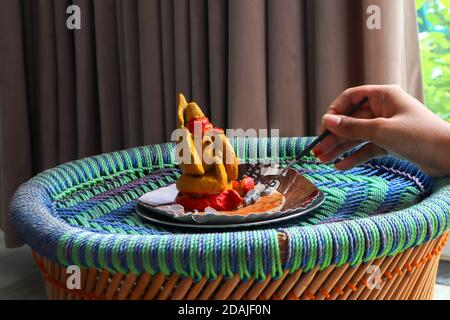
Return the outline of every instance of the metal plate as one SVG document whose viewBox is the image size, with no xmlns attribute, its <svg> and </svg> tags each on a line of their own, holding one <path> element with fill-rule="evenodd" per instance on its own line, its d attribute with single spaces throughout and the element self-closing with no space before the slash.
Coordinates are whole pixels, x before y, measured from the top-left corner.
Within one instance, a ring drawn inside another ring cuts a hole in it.
<svg viewBox="0 0 450 320">
<path fill-rule="evenodd" d="M 195 227 L 197 225 L 209 225 L 204 228 L 215 228 L 221 225 L 234 227 L 245 225 L 256 225 L 250 223 L 257 222 L 261 222 L 278 219 L 285 217 L 291 217 L 296 218 L 301 215 L 307 213 L 316 208 L 323 202 L 325 197 L 322 192 L 315 187 L 312 183 L 295 170 L 289 169 L 284 176 L 279 177 L 276 186 L 276 191 L 283 196 L 283 204 L 281 208 L 275 211 L 264 211 L 263 206 L 258 206 L 258 202 L 264 202 L 260 200 L 253 206 L 246 207 L 247 211 L 245 214 L 237 214 L 234 212 L 197 213 L 189 212 L 184 212 L 181 206 L 181 211 L 174 212 L 172 204 L 161 206 L 153 206 L 146 203 L 140 198 L 137 207 L 138 215 L 154 222 L 161 220 L 163 224 L 179 226 L 178 223 L 182 223 L 182 225 L 191 224 Z M 267 183 L 280 169 L 259 163 L 257 164 L 239 164 L 239 177 L 250 176 L 255 180 L 255 183 Z M 284 219 L 276 221 L 286 221 Z"/>
<path fill-rule="evenodd" d="M 209 224 L 189 223 L 176 220 L 156 213 L 138 204 L 136 207 L 136 215 L 145 222 L 155 225 L 189 231 L 194 231 L 205 232 L 210 231 L 212 232 L 221 230 L 225 231 L 245 229 L 281 225 L 291 222 L 301 218 L 320 206 L 326 198 L 322 192 L 318 192 L 311 204 L 307 209 L 283 216 L 265 220 L 239 223 L 221 224 Z"/>
</svg>

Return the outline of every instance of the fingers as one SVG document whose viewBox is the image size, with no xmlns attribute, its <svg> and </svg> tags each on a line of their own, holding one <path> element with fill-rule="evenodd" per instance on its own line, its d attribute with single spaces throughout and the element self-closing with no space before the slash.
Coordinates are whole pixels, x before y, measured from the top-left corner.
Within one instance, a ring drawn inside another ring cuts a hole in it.
<svg viewBox="0 0 450 320">
<path fill-rule="evenodd" d="M 314 155 L 317 157 L 328 153 L 339 145 L 346 141 L 345 139 L 339 138 L 333 134 L 331 134 L 328 136 L 319 143 L 313 150 Z"/>
<path fill-rule="evenodd" d="M 360 164 L 364 163 L 373 158 L 379 157 L 387 154 L 386 150 L 372 143 L 369 143 L 365 145 L 360 149 L 348 157 L 337 163 L 335 166 L 338 170 L 347 170 L 352 168 Z"/>
<path fill-rule="evenodd" d="M 361 141 L 345 141 L 334 148 L 323 154 L 317 157 L 323 163 L 330 163 L 334 161 L 339 157 L 343 155 L 346 152 L 352 149 L 362 143 Z"/>
<path fill-rule="evenodd" d="M 361 119 L 347 116 L 326 114 L 323 118 L 323 122 L 326 128 L 332 132 L 336 136 L 341 139 L 352 140 L 356 140 L 371 141 L 377 138 L 379 132 L 383 127 L 384 119 L 380 118 L 370 119 Z"/>
<path fill-rule="evenodd" d="M 398 103 L 393 103 L 402 97 L 409 96 L 397 85 L 366 85 L 347 89 L 341 93 L 330 105 L 327 111 L 330 114 L 344 114 L 354 105 L 361 101 L 364 97 L 368 97 L 368 101 L 361 108 L 370 108 L 376 116 L 380 116 L 384 115 L 386 117 L 392 116 L 395 110 L 391 110 L 399 107 Z M 390 106 L 390 108 L 386 108 L 386 106 Z"/>
<path fill-rule="evenodd" d="M 332 133 L 313 149 L 314 154 L 323 162 L 331 162 L 350 149 L 361 143 L 361 141 L 369 141 L 375 144 L 369 144 L 348 159 L 341 161 L 339 165 L 344 168 L 354 166 L 357 160 L 364 162 L 371 157 L 386 153 L 383 148 L 375 146 L 378 145 L 387 145 L 389 141 L 388 138 L 393 134 L 393 123 L 389 120 L 398 110 L 393 107 L 392 98 L 401 96 L 402 91 L 400 87 L 393 85 L 366 85 L 347 89 L 332 102 L 322 120 L 322 130 L 328 129 Z M 350 116 L 345 115 L 349 109 L 363 99 L 364 97 L 368 97 L 368 101 Z"/>
<path fill-rule="evenodd" d="M 361 108 L 355 111 L 351 116 L 355 118 L 370 119 L 374 118 L 375 117 L 372 111 L 367 107 L 361 107 Z M 336 110 L 331 109 L 327 114 L 338 115 L 339 115 Z M 323 122 L 323 120 L 320 129 L 320 131 L 323 132 L 326 128 Z"/>
<path fill-rule="evenodd" d="M 373 86 L 360 86 L 358 87 L 350 88 L 341 93 L 330 105 L 328 109 L 327 113 L 344 114 L 354 105 L 361 101 L 364 97 L 369 96 L 370 91 Z M 368 101 L 361 107 L 368 106 Z"/>
<path fill-rule="evenodd" d="M 322 141 L 313 149 L 313 153 L 317 156 L 323 155 L 328 153 L 339 145 L 348 140 L 340 137 L 333 134 L 331 134 Z M 365 108 L 366 109 L 361 109 L 356 111 L 351 117 L 366 119 L 370 119 L 374 117 L 373 113 L 369 109 Z M 322 123 L 322 131 L 326 130 L 326 126 Z"/>
</svg>

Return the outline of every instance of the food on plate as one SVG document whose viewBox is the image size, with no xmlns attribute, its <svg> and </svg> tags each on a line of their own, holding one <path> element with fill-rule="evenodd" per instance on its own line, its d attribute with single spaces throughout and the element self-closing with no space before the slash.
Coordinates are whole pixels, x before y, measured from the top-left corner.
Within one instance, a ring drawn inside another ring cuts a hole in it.
<svg viewBox="0 0 450 320">
<path fill-rule="evenodd" d="M 242 205 L 246 194 L 255 187 L 253 179 L 246 177 L 238 182 L 238 159 L 223 129 L 215 127 L 195 102 L 188 102 L 181 93 L 178 98 L 178 110 L 177 114 L 178 126 L 182 133 L 178 141 L 177 147 L 181 145 L 177 155 L 180 160 L 180 167 L 182 174 L 176 183 L 179 193 L 176 199 L 176 203 L 181 205 L 187 210 L 194 210 L 203 211 L 209 207 L 219 211 L 228 211 L 236 209 Z"/>
</svg>

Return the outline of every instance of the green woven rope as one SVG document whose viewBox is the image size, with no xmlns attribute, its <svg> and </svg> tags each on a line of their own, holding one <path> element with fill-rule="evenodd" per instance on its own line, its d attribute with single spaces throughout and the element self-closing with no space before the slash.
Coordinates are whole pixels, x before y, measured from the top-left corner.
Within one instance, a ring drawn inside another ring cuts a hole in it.
<svg viewBox="0 0 450 320">
<path fill-rule="evenodd" d="M 162 272 L 167 275 L 175 272 L 183 277 L 216 279 L 219 275 L 229 278 L 237 274 L 242 279 L 264 280 L 269 273 L 273 278 L 280 277 L 286 267 L 291 273 L 301 269 L 307 272 L 317 267 L 322 270 L 333 264 L 339 266 L 346 264 L 355 265 L 388 255 L 394 255 L 439 236 L 449 228 L 450 189 L 448 180 L 433 181 L 435 187 L 431 190 L 431 180 L 408 164 L 397 160 L 385 160 L 344 173 L 336 171 L 333 166 L 316 163 L 313 156 L 304 157 L 305 162 L 295 166 L 308 179 L 317 185 L 326 195 L 325 203 L 299 223 L 279 229 L 259 230 L 233 233 L 179 234 L 144 223 L 133 215 L 135 200 L 145 193 L 174 182 L 180 175 L 175 169 L 174 144 L 165 144 L 126 150 L 75 161 L 44 172 L 31 180 L 12 205 L 12 220 L 24 238 L 36 251 L 58 261 L 63 265 L 77 264 L 81 266 L 101 268 L 112 272 L 155 273 Z M 311 139 L 281 138 L 263 138 L 259 139 L 238 139 L 233 142 L 239 158 L 247 162 L 280 160 L 282 164 L 292 159 L 309 143 Z M 287 261 L 282 261 L 277 235 L 281 232 L 287 236 Z M 424 195 L 420 182 L 433 194 L 421 203 L 416 202 Z M 28 207 L 45 198 L 39 210 Z M 169 170 L 167 174 L 159 174 L 150 179 L 157 170 Z M 396 167 L 388 174 L 382 174 L 391 166 Z M 49 216 L 39 217 L 45 210 Z M 274 155 L 277 146 L 281 150 Z M 379 164 L 387 168 L 381 170 Z"/>
</svg>

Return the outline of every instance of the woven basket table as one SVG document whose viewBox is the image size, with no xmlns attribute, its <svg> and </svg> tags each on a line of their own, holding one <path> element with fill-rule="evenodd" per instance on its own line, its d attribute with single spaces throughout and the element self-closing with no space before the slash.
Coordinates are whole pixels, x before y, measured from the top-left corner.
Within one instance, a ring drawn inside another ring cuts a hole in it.
<svg viewBox="0 0 450 320">
<path fill-rule="evenodd" d="M 184 233 L 144 223 L 134 215 L 136 199 L 145 193 L 175 181 L 180 173 L 175 163 L 174 144 L 169 143 L 130 149 L 77 160 L 43 172 L 21 186 L 13 197 L 10 208 L 12 224 L 26 243 L 31 247 L 37 264 L 42 272 L 50 299 L 428 299 L 432 297 L 440 253 L 448 235 L 450 206 L 450 183 L 448 179 L 432 179 L 408 162 L 391 157 L 373 160 L 346 172 L 336 171 L 332 165 L 318 164 L 312 156 L 295 168 L 327 195 L 323 205 L 299 221 L 264 229 L 216 233 Z M 234 147 L 241 161 L 277 159 L 282 163 L 290 160 L 310 142 L 311 138 L 251 138 L 232 140 Z M 81 287 L 72 289 L 67 286 L 67 268 L 72 265 L 81 267 Z"/>
</svg>

